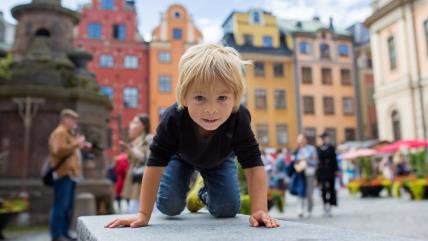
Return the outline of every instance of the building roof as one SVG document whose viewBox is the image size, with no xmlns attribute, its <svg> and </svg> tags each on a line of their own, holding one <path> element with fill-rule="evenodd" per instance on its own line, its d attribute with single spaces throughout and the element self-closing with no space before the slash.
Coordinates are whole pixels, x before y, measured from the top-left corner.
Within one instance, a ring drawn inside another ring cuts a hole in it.
<svg viewBox="0 0 428 241">
<path fill-rule="evenodd" d="M 235 42 L 235 38 L 233 34 L 234 33 L 228 33 L 223 36 L 222 42 L 225 46 L 229 46 L 234 48 L 238 51 L 240 52 L 253 53 L 268 54 L 277 55 L 287 55 L 291 56 L 292 55 L 292 51 L 285 45 L 285 41 L 280 41 L 281 43 L 280 47 L 276 48 L 272 47 L 261 47 L 249 45 L 239 45 Z"/>
<path fill-rule="evenodd" d="M 299 20 L 283 19 L 277 18 L 277 23 L 281 31 L 285 33 L 310 33 L 308 34 L 314 33 L 321 29 L 330 29 L 329 25 L 325 24 L 318 20 Z M 350 32 L 346 30 L 337 29 L 333 29 L 334 33 L 338 35 L 347 36 L 351 36 Z"/>
</svg>

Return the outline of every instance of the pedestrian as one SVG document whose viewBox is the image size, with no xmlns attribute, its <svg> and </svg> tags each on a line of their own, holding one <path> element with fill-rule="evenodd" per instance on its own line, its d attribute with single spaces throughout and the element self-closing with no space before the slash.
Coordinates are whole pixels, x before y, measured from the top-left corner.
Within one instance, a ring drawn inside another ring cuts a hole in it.
<svg viewBox="0 0 428 241">
<path fill-rule="evenodd" d="M 53 193 L 53 205 L 49 221 L 50 227 L 50 234 L 53 241 L 64 241 L 72 239 L 69 232 L 74 205 L 76 184 L 77 180 L 81 178 L 80 151 L 82 149 L 87 149 L 91 147 L 90 143 L 85 141 L 85 137 L 79 134 L 74 136 L 72 131 L 76 129 L 79 116 L 76 112 L 70 109 L 63 109 L 60 114 L 60 122 L 56 129 L 51 134 L 49 138 L 50 166 L 54 167 L 63 159 L 63 163 L 56 170 L 54 174 Z"/>
<path fill-rule="evenodd" d="M 125 180 L 126 175 L 127 175 L 129 164 L 128 158 L 126 153 L 121 153 L 115 158 L 114 173 L 116 177 L 115 186 L 115 198 L 118 206 L 118 210 L 121 211 L 122 192 Z"/>
<path fill-rule="evenodd" d="M 279 226 L 276 220 L 268 216 L 267 203 L 267 180 L 258 144 L 251 129 L 249 111 L 241 103 L 245 82 L 242 69 L 247 62 L 241 60 L 237 51 L 232 48 L 209 43 L 193 46 L 186 50 L 179 62 L 179 79 L 177 85 L 177 102 L 166 110 L 158 127 L 153 143 L 150 148 L 151 152 L 143 180 L 141 196 L 141 203 L 138 215 L 131 218 L 122 218 L 114 220 L 105 226 L 111 228 L 126 225 L 133 227 L 147 226 L 150 218 L 155 200 L 159 211 L 170 216 L 178 215 L 183 211 L 186 205 L 186 194 L 189 190 L 189 180 L 195 169 L 199 171 L 203 178 L 202 185 L 196 185 L 194 195 L 189 196 L 188 201 L 205 205 L 212 216 L 219 218 L 234 217 L 240 209 L 240 196 L 235 159 L 236 154 L 246 176 L 251 202 L 252 211 L 249 221 L 251 226 L 265 226 L 271 228 Z"/>
<path fill-rule="evenodd" d="M 129 165 L 122 192 L 122 198 L 129 200 L 128 213 L 136 213 L 139 209 L 141 182 L 144 171 L 144 167 L 149 154 L 149 147 L 154 136 L 150 132 L 150 122 L 149 117 L 145 114 L 139 114 L 134 117 L 129 125 L 128 134 L 129 142 L 121 141 L 121 145 L 128 157 Z"/>
<path fill-rule="evenodd" d="M 312 213 L 314 203 L 313 200 L 313 193 L 315 185 L 315 173 L 318 163 L 318 155 L 315 147 L 307 143 L 307 137 L 303 134 L 299 134 L 297 140 L 298 146 L 294 154 L 294 160 L 290 164 L 290 168 L 294 169 L 294 173 L 295 177 L 291 177 L 290 184 L 293 187 L 295 186 L 297 189 L 294 190 L 292 189 L 290 193 L 298 196 L 299 201 L 298 208 L 298 218 L 306 217 L 310 218 Z"/>
<path fill-rule="evenodd" d="M 322 143 L 317 149 L 319 160 L 318 168 L 316 172 L 317 182 L 321 189 L 321 196 L 323 201 L 323 205 L 324 215 L 330 217 L 332 216 L 331 209 L 332 206 L 337 206 L 337 197 L 336 193 L 335 184 L 336 176 L 338 176 L 339 170 L 337 161 L 337 157 L 335 147 L 331 144 L 329 134 L 325 132 L 320 135 Z"/>
</svg>

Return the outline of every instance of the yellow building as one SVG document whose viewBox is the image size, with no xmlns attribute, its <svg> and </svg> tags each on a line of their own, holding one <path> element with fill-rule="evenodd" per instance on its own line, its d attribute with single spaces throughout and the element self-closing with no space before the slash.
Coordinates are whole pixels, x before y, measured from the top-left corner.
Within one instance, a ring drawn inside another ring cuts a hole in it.
<svg viewBox="0 0 428 241">
<path fill-rule="evenodd" d="M 355 97 L 354 79 L 353 50 L 352 38 L 349 32 L 335 30 L 331 21 L 329 26 L 322 23 L 316 18 L 310 21 L 302 21 L 279 19 L 278 24 L 281 30 L 287 35 L 293 49 L 295 61 L 295 77 L 296 85 L 299 86 L 297 96 L 299 118 L 299 130 L 306 134 L 310 143 L 320 145 L 318 136 L 325 131 L 329 133 L 335 143 L 341 143 L 347 141 L 354 141 L 357 137 L 357 118 L 356 107 L 357 101 Z"/>
<path fill-rule="evenodd" d="M 294 84 L 292 52 L 288 48 L 284 36 L 280 31 L 278 27 L 276 17 L 270 13 L 259 9 L 252 9 L 247 12 L 232 12 L 222 26 L 224 31 L 223 44 L 233 47 L 238 50 L 244 59 L 253 61 L 253 64 L 246 67 L 247 92 L 243 100 L 252 115 L 252 127 L 261 146 L 266 147 L 285 147 L 296 148 L 297 122 Z"/>
</svg>

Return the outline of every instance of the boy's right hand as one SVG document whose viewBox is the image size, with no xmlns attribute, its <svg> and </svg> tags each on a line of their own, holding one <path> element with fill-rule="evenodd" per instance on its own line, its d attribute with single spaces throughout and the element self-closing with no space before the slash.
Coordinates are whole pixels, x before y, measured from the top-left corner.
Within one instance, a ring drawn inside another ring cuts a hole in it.
<svg viewBox="0 0 428 241">
<path fill-rule="evenodd" d="M 103 227 L 108 228 L 115 228 L 121 226 L 128 226 L 132 228 L 136 228 L 140 227 L 147 226 L 149 219 L 150 218 L 146 215 L 141 213 L 138 213 L 137 216 L 128 218 L 123 218 L 115 219 Z"/>
</svg>

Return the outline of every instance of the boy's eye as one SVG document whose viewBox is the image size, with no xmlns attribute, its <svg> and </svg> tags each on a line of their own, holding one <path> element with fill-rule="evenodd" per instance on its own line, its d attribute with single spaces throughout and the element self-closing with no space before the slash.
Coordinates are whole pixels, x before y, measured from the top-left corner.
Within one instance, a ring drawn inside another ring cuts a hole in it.
<svg viewBox="0 0 428 241">
<path fill-rule="evenodd" d="M 193 98 L 197 101 L 204 101 L 205 99 L 205 97 L 203 96 L 196 96 Z"/>
<path fill-rule="evenodd" d="M 220 101 L 225 101 L 229 98 L 226 96 L 219 96 L 218 99 Z"/>
</svg>

